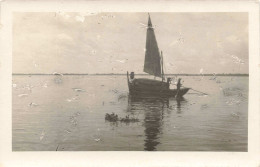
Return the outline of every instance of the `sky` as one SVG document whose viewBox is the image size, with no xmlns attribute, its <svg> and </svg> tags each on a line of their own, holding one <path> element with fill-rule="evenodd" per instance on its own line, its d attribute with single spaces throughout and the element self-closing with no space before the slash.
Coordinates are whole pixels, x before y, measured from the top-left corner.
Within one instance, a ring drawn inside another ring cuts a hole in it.
<svg viewBox="0 0 260 167">
<path fill-rule="evenodd" d="M 146 31 L 146 26 L 148 19 L 148 13 L 66 13 L 62 12 L 28 13 L 20 13 L 13 13 L 13 73 L 34 73 L 51 74 L 55 72 L 80 74 L 85 73 L 91 74 L 102 73 L 119 73 L 123 74 L 127 71 L 133 71 L 136 73 L 144 73 L 143 70 L 145 53 Z M 205 73 L 248 73 L 249 68 L 248 37 L 248 13 L 150 13 L 152 23 L 155 29 L 155 33 L 159 49 L 163 51 L 165 72 L 170 74 L 185 73 L 194 74 Z"/>
</svg>

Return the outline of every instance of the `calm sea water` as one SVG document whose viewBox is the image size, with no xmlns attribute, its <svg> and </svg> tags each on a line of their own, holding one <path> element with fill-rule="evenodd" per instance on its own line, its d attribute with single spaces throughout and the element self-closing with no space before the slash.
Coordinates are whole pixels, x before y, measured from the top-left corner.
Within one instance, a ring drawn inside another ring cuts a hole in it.
<svg viewBox="0 0 260 167">
<path fill-rule="evenodd" d="M 99 76 L 77 75 L 65 76 L 61 77 L 57 76 L 31 75 L 13 75 L 13 89 L 12 128 L 12 143 L 13 151 L 97 151 L 101 150 L 120 151 L 126 151 L 130 150 L 137 151 L 149 150 L 168 151 L 247 151 L 248 131 L 248 77 L 218 77 L 214 79 L 211 77 L 194 77 L 192 76 L 182 77 L 184 81 L 183 85 L 209 94 L 208 96 L 197 93 L 191 89 L 181 101 L 174 98 L 165 99 L 155 98 L 136 98 L 128 96 L 128 90 L 126 76 Z M 121 117 L 128 116 L 138 118 L 140 122 L 133 122 L 127 123 L 121 122 L 113 123 L 105 120 L 105 113 L 114 113 Z"/>
</svg>

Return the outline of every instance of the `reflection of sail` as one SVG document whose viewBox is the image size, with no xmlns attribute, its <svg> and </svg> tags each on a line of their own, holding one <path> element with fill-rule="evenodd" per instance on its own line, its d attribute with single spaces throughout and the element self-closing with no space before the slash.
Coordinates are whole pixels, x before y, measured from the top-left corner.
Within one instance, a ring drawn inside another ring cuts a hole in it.
<svg viewBox="0 0 260 167">
<path fill-rule="evenodd" d="M 169 103 L 169 99 L 153 98 L 146 98 L 130 97 L 129 100 L 131 110 L 139 110 L 144 113 L 144 123 L 145 131 L 144 129 L 145 137 L 144 150 L 151 151 L 156 150 L 156 146 L 160 143 L 159 136 L 162 132 L 163 116 L 163 112 L 164 108 L 168 106 L 167 104 Z"/>
<path fill-rule="evenodd" d="M 144 123 L 145 131 L 144 129 L 145 135 L 146 137 L 144 146 L 145 146 L 144 150 L 151 151 L 156 150 L 156 146 L 160 143 L 159 140 L 159 136 L 161 131 L 162 133 L 162 127 L 161 129 L 162 123 L 162 118 L 160 108 L 152 108 L 144 113 L 145 115 Z"/>
<path fill-rule="evenodd" d="M 157 146 L 161 144 L 160 139 L 160 135 L 162 134 L 163 130 L 163 126 L 165 119 L 167 122 L 167 117 L 170 117 L 170 113 L 174 111 L 176 114 L 176 112 L 180 114 L 182 108 L 186 106 L 185 105 L 187 101 L 183 98 L 165 98 L 151 97 L 147 97 L 129 96 L 128 101 L 128 112 L 130 112 L 133 114 L 138 114 L 136 115 L 143 114 L 144 116 L 144 123 L 143 121 L 145 139 L 144 140 L 144 150 L 151 151 L 157 150 Z M 166 110 L 167 112 L 163 111 Z"/>
</svg>

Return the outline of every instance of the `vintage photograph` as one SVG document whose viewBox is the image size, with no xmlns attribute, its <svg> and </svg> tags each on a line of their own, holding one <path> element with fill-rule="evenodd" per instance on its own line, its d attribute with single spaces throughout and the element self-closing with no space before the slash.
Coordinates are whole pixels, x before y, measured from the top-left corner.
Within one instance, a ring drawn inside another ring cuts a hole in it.
<svg viewBox="0 0 260 167">
<path fill-rule="evenodd" d="M 89 12 L 13 12 L 12 18 L 12 151 L 195 151 L 226 152 L 248 152 L 248 114 L 249 68 L 249 21 L 247 12 L 128 12 Z"/>
</svg>

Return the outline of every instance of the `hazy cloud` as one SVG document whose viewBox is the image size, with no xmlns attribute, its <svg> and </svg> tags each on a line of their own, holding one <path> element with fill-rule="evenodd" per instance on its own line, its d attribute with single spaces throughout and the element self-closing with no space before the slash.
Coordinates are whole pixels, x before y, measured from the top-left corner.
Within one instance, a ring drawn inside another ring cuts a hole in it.
<svg viewBox="0 0 260 167">
<path fill-rule="evenodd" d="M 57 71 L 63 73 L 124 73 L 127 71 L 143 72 L 144 50 L 146 38 L 146 27 L 140 27 L 140 23 L 147 23 L 147 13 L 70 13 L 59 12 L 55 13 L 15 13 L 13 21 L 13 73 L 52 73 Z M 166 72 L 171 73 L 199 73 L 200 69 L 205 73 L 248 73 L 248 17 L 247 13 L 150 13 L 152 22 L 155 27 L 156 36 L 159 47 L 163 52 L 165 64 Z"/>
</svg>

